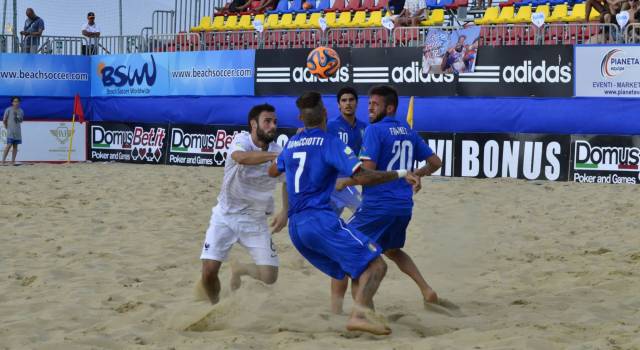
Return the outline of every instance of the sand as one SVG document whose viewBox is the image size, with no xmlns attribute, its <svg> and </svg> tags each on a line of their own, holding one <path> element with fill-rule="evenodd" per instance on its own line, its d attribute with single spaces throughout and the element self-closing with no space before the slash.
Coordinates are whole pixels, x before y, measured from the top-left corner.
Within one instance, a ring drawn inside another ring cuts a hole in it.
<svg viewBox="0 0 640 350">
<path fill-rule="evenodd" d="M 223 174 L 222 169 L 116 164 L 79 164 L 70 166 L 34 165 L 0 168 L 0 349 L 119 349 L 130 348 L 167 349 L 609 349 L 640 349 L 640 231 L 637 223 L 640 187 L 629 185 L 603 185 L 522 181 L 426 178 L 423 191 L 418 194 L 406 248 L 438 293 L 459 305 L 464 314 L 453 317 L 424 310 L 418 291 L 410 280 L 392 265 L 376 299 L 377 309 L 386 316 L 394 333 L 388 338 L 345 332 L 346 317 L 329 314 L 329 280 L 303 260 L 291 245 L 286 230 L 274 236 L 281 258 L 280 279 L 272 287 L 245 279 L 239 292 L 229 292 L 229 265 L 224 265 L 221 274 L 224 283 L 221 302 L 216 306 L 197 300 L 194 291 L 199 278 L 199 257 L 202 240 Z M 233 251 L 232 259 L 249 262 L 249 256 L 239 246 Z M 205 317 L 198 331 L 185 331 L 186 327 Z"/>
</svg>

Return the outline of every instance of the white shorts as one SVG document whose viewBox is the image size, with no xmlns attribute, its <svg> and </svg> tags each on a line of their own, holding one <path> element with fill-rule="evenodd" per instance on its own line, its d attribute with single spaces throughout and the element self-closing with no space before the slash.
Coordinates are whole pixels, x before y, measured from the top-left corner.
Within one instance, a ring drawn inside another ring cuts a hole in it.
<svg viewBox="0 0 640 350">
<path fill-rule="evenodd" d="M 257 265 L 262 265 L 279 266 L 279 261 L 275 246 L 272 241 L 271 236 L 267 222 L 267 215 L 258 216 L 243 214 L 222 214 L 217 206 L 213 208 L 210 223 L 206 233 L 205 241 L 203 245 L 202 252 L 200 259 L 223 261 L 227 260 L 229 251 L 236 242 L 245 247 Z"/>
</svg>

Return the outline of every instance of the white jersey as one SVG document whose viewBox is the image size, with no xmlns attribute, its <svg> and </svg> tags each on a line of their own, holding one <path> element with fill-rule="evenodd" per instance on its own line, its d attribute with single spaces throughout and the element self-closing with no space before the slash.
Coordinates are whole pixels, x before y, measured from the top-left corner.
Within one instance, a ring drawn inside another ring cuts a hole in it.
<svg viewBox="0 0 640 350">
<path fill-rule="evenodd" d="M 257 165 L 240 165 L 232 159 L 231 154 L 236 151 L 263 151 L 252 142 L 251 134 L 243 131 L 235 136 L 227 153 L 223 183 L 218 198 L 218 208 L 224 213 L 256 214 L 261 216 L 273 214 L 274 209 L 273 192 L 277 184 L 283 177 L 273 178 L 268 175 L 268 169 L 272 162 L 268 162 Z M 271 142 L 267 151 L 279 153 L 283 150 L 277 143 Z"/>
</svg>

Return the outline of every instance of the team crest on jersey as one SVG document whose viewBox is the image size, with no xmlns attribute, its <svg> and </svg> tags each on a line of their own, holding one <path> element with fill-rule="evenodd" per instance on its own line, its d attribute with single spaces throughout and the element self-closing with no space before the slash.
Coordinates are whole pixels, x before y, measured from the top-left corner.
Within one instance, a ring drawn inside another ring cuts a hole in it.
<svg viewBox="0 0 640 350">
<path fill-rule="evenodd" d="M 345 154 L 349 156 L 353 153 L 353 150 L 348 146 L 346 146 L 344 150 Z"/>
</svg>

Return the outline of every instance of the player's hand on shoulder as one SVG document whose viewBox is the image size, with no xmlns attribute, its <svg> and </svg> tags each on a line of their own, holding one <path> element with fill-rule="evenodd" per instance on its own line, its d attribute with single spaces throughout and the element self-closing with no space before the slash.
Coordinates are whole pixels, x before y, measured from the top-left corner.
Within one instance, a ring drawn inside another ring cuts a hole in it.
<svg viewBox="0 0 640 350">
<path fill-rule="evenodd" d="M 413 192 L 416 193 L 420 191 L 421 187 L 421 179 L 419 176 L 412 172 L 408 172 L 405 178 L 405 179 L 408 183 L 412 185 L 413 189 Z"/>
</svg>

